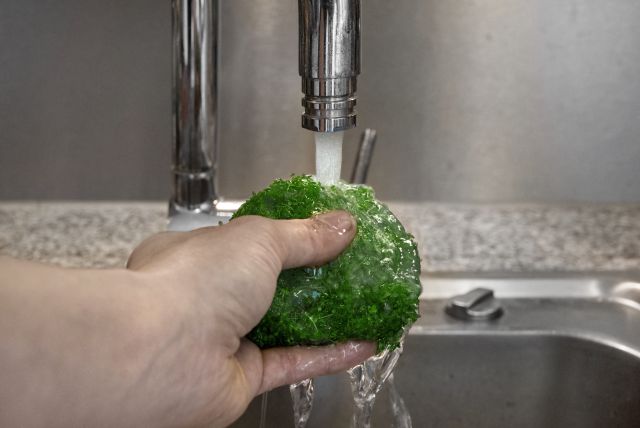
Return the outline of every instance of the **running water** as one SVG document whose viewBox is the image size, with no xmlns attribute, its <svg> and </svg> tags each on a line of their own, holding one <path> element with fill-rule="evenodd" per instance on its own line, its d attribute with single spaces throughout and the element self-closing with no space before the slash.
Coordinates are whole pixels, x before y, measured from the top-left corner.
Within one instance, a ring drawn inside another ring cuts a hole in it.
<svg viewBox="0 0 640 428">
<path fill-rule="evenodd" d="M 269 392 L 267 391 L 262 394 L 261 407 L 260 417 L 259 428 L 266 428 L 266 420 L 267 412 L 268 396 Z"/>
<path fill-rule="evenodd" d="M 316 177 L 322 184 L 334 184 L 338 182 L 340 178 L 342 158 L 342 154 L 343 132 L 328 133 L 314 132 L 316 151 Z M 294 422 L 296 428 L 304 428 L 309 418 L 311 412 L 313 401 L 313 379 L 307 379 L 298 383 L 290 385 L 290 391 L 293 402 Z"/>
<path fill-rule="evenodd" d="M 389 400 L 393 417 L 393 428 L 412 428 L 412 423 L 410 415 L 402 398 L 397 391 L 395 384 L 394 374 L 392 373 L 388 376 L 387 384 L 389 395 Z"/>
<path fill-rule="evenodd" d="M 354 399 L 355 409 L 352 424 L 352 428 L 371 428 L 371 420 L 376 396 L 385 382 L 390 376 L 402 352 L 402 347 L 403 341 L 400 346 L 393 351 L 385 350 L 379 354 L 370 358 L 363 363 L 353 368 L 348 371 L 351 382 L 351 387 Z M 405 428 L 411 428 L 410 418 L 404 407 L 404 403 L 398 395 L 399 403 L 396 399 L 396 404 L 402 403 L 398 407 L 403 408 L 406 415 L 404 419 L 409 421 L 409 425 L 404 425 Z M 404 426 L 396 424 L 399 418 L 394 410 L 394 422 L 399 428 Z"/>
<path fill-rule="evenodd" d="M 315 132 L 316 160 L 316 177 L 322 184 L 334 184 L 338 182 L 341 174 L 342 154 L 343 136 L 344 132 L 330 132 L 326 133 L 320 132 Z"/>
<path fill-rule="evenodd" d="M 373 408 L 376 396 L 385 382 L 389 380 L 390 395 L 389 396 L 393 415 L 395 428 L 412 428 L 411 420 L 403 400 L 399 395 L 393 382 L 392 372 L 402 352 L 403 339 L 398 348 L 392 351 L 386 350 L 348 371 L 355 404 L 355 411 L 352 423 L 353 428 L 370 428 Z M 314 132 L 316 149 L 316 177 L 322 184 L 334 184 L 339 181 L 341 173 L 343 132 L 328 133 Z M 312 409 L 314 392 L 313 379 L 307 379 L 289 386 L 293 403 L 294 419 L 295 428 L 305 428 Z M 266 398 L 264 398 L 263 405 L 266 405 Z"/>
<path fill-rule="evenodd" d="M 295 384 L 290 385 L 290 393 L 293 401 L 294 423 L 295 428 L 305 428 L 311 412 L 313 403 L 314 391 L 313 379 L 307 379 Z"/>
</svg>

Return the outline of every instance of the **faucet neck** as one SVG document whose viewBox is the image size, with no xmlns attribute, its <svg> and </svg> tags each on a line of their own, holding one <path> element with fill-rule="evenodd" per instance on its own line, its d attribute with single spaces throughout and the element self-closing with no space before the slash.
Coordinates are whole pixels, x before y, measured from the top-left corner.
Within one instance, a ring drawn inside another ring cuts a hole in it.
<svg viewBox="0 0 640 428">
<path fill-rule="evenodd" d="M 177 211 L 201 212 L 208 213 L 213 211 L 218 198 L 216 184 L 217 155 L 217 69 L 219 0 L 172 0 L 173 84 L 173 142 L 172 159 L 173 189 L 170 208 L 171 214 Z"/>
</svg>

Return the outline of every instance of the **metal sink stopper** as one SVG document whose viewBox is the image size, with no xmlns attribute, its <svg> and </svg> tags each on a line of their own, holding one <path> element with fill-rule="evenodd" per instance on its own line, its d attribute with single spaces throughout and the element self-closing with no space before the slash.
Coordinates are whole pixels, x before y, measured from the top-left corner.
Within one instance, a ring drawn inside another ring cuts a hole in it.
<svg viewBox="0 0 640 428">
<path fill-rule="evenodd" d="M 457 319 L 464 320 L 491 320 L 500 317 L 503 313 L 503 309 L 499 302 L 494 296 L 493 290 L 482 288 L 476 288 L 466 293 L 453 297 L 447 303 L 445 310 L 447 314 Z"/>
</svg>

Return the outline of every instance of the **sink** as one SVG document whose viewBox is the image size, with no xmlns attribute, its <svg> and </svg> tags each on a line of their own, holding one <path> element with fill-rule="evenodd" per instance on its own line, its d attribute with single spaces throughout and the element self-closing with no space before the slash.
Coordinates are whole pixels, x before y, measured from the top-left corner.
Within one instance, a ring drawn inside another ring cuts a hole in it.
<svg viewBox="0 0 640 428">
<path fill-rule="evenodd" d="M 540 275 L 516 278 L 493 276 L 452 276 L 424 276 L 425 291 L 421 297 L 421 317 L 411 330 L 395 374 L 397 388 L 411 414 L 414 427 L 599 427 L 640 427 L 640 283 L 623 276 L 606 276 Z M 316 379 L 315 405 L 307 427 L 349 427 L 352 411 L 352 400 L 347 376 L 343 374 Z M 500 318 L 489 321 L 460 321 L 444 313 L 447 299 L 478 287 L 492 289 L 505 312 Z M 291 403 L 287 387 L 269 392 L 266 427 L 293 427 Z M 379 427 L 392 427 L 388 394 L 385 387 L 377 398 L 372 425 Z M 234 427 L 259 427 L 260 398 L 257 398 Z"/>
</svg>

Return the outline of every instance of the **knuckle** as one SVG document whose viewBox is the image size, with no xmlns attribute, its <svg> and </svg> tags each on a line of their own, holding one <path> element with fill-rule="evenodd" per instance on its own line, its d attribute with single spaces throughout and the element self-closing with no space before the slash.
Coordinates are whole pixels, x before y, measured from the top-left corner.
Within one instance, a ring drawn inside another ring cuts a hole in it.
<svg viewBox="0 0 640 428">
<path fill-rule="evenodd" d="M 282 241 L 280 229 L 278 227 L 276 222 L 272 220 L 260 217 L 255 220 L 256 228 L 254 232 L 254 239 L 261 243 L 271 250 L 282 250 Z"/>
<path fill-rule="evenodd" d="M 282 266 L 282 261 L 287 255 L 287 247 L 283 241 L 281 232 L 276 221 L 262 217 L 256 216 L 247 216 L 248 219 L 243 222 L 246 226 L 244 240 L 246 244 L 245 249 L 248 255 L 256 261 L 262 261 L 268 268 L 278 274 Z"/>
<path fill-rule="evenodd" d="M 317 233 L 321 230 L 316 219 L 315 218 L 304 221 L 303 234 L 302 238 L 307 245 L 308 250 L 311 252 L 316 253 L 321 250 L 324 244 L 323 241 L 323 233 Z"/>
<path fill-rule="evenodd" d="M 280 365 L 282 369 L 284 377 L 287 379 L 295 381 L 299 375 L 300 365 L 300 357 L 298 348 L 292 348 L 292 349 L 285 351 L 280 354 Z"/>
<path fill-rule="evenodd" d="M 136 251 L 134 249 L 134 251 L 130 256 L 126 263 L 126 269 L 135 269 L 137 266 L 138 255 Z"/>
<path fill-rule="evenodd" d="M 262 217 L 251 215 L 245 215 L 247 216 L 243 216 L 237 217 L 231 220 L 228 224 L 229 225 L 241 225 L 255 221 L 255 220 L 260 218 Z"/>
<path fill-rule="evenodd" d="M 274 241 L 277 240 L 278 230 L 274 220 L 259 216 L 244 216 L 233 220 L 232 224 L 236 226 L 242 226 L 246 232 L 250 234 L 254 240 Z"/>
</svg>

